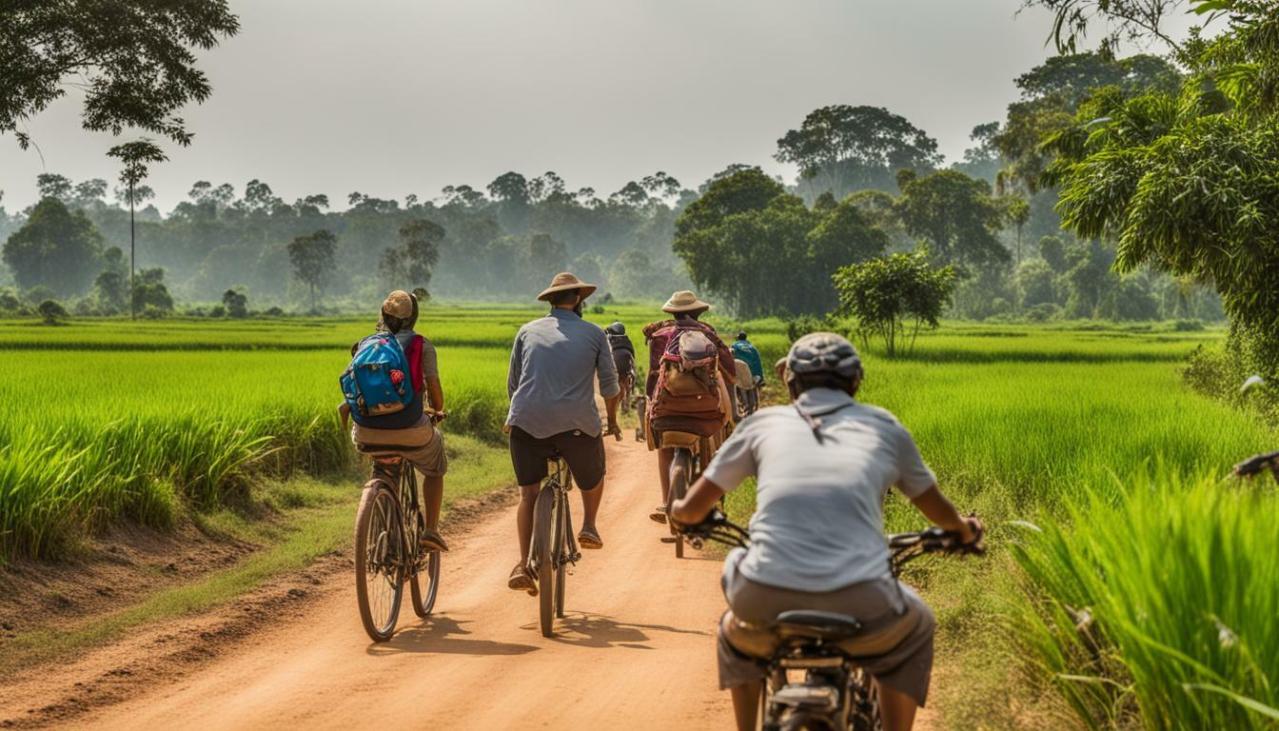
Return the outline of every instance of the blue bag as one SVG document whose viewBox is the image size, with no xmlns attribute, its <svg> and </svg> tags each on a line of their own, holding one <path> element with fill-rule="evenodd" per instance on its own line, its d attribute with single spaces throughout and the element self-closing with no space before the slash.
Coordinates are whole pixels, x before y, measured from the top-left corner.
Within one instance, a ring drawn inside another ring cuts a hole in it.
<svg viewBox="0 0 1279 731">
<path fill-rule="evenodd" d="M 407 358 L 395 336 L 389 333 L 377 333 L 361 340 L 357 345 L 351 362 L 340 378 L 340 385 L 345 399 L 357 421 L 362 423 L 364 419 L 399 413 L 412 404 L 415 397 Z"/>
</svg>

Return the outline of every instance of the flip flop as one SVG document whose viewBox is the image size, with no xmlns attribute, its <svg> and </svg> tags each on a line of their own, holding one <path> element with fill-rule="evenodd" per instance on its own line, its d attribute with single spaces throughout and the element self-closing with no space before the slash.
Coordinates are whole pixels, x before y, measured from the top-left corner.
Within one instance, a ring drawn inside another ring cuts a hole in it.
<svg viewBox="0 0 1279 731">
<path fill-rule="evenodd" d="M 657 523 L 664 524 L 667 522 L 667 506 L 663 505 L 660 505 L 650 513 L 650 519 Z"/>
<path fill-rule="evenodd" d="M 521 563 L 514 568 L 508 580 L 508 587 L 513 590 L 522 591 L 526 592 L 531 596 L 536 596 L 538 593 L 538 588 L 535 580 L 529 573 L 525 565 Z"/>
<path fill-rule="evenodd" d="M 584 549 L 599 549 L 603 548 L 603 541 L 596 532 L 584 529 L 578 533 L 577 541 L 579 546 Z"/>
</svg>

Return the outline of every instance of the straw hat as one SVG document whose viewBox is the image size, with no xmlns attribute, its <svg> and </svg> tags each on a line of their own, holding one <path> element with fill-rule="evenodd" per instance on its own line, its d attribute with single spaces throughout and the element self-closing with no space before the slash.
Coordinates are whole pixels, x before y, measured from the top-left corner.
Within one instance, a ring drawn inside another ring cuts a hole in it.
<svg viewBox="0 0 1279 731">
<path fill-rule="evenodd" d="M 699 311 L 703 311 L 711 309 L 711 305 L 701 300 L 692 291 L 678 291 L 673 294 L 667 302 L 663 305 L 662 310 L 667 313 L 674 314 Z"/>
<path fill-rule="evenodd" d="M 382 312 L 393 317 L 403 320 L 408 320 L 412 315 L 413 301 L 410 294 L 402 290 L 395 290 L 390 293 L 384 301 L 382 305 Z"/>
<path fill-rule="evenodd" d="M 571 290 L 580 290 L 581 298 L 586 299 L 598 289 L 596 285 L 585 283 L 572 273 L 563 272 L 556 275 L 549 286 L 538 295 L 537 299 L 543 301 L 549 300 L 550 296 L 556 293 Z"/>
</svg>

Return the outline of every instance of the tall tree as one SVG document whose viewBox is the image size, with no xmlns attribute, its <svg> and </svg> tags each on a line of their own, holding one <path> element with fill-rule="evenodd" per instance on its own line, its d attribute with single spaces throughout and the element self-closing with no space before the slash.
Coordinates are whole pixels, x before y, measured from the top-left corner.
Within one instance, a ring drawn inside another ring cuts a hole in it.
<svg viewBox="0 0 1279 731">
<path fill-rule="evenodd" d="M 891 189 L 895 171 L 905 168 L 927 173 L 941 163 L 937 141 L 902 117 L 882 107 L 835 105 L 820 108 L 810 113 L 797 130 L 789 130 L 778 142 L 777 161 L 798 165 L 802 180 L 812 182 L 815 192 L 830 191 L 838 198 L 864 188 Z"/>
<path fill-rule="evenodd" d="M 990 185 L 953 170 L 945 170 L 907 182 L 895 207 L 899 218 L 910 233 L 926 238 L 931 248 L 931 253 L 941 262 L 979 267 L 1006 262 L 1010 255 L 995 235 L 1003 227 L 1003 213 L 998 204 L 992 199 Z"/>
<path fill-rule="evenodd" d="M 149 140 L 142 139 L 112 147 L 108 152 L 108 156 L 118 158 L 122 164 L 120 179 L 126 190 L 130 216 L 130 289 L 135 288 L 134 273 L 136 269 L 136 229 L 135 212 L 136 204 L 142 200 L 138 197 L 140 183 L 147 177 L 150 164 L 162 162 L 168 159 L 159 148 Z M 136 318 L 136 307 L 131 307 L 131 316 Z M 145 192 L 150 193 L 149 187 Z"/>
<path fill-rule="evenodd" d="M 30 142 L 29 134 L 18 126 L 64 95 L 72 80 L 85 94 L 82 122 L 84 129 L 119 134 L 126 128 L 142 129 L 187 146 L 193 136 L 177 113 L 190 102 L 203 102 L 212 92 L 207 77 L 196 66 L 196 51 L 207 51 L 238 31 L 239 25 L 226 0 L 123 0 L 115 3 L 98 0 L 60 0 L 44 2 L 10 2 L 0 5 L 0 65 L 6 82 L 0 85 L 0 133 L 13 132 L 24 149 Z"/>
<path fill-rule="evenodd" d="M 86 291 L 99 269 L 102 252 L 102 236 L 82 211 L 70 211 L 58 198 L 45 198 L 34 207 L 24 225 L 5 242 L 3 249 L 3 259 L 22 288 L 47 287 L 61 297 L 79 295 Z"/>
<path fill-rule="evenodd" d="M 409 290 L 421 289 L 428 292 L 433 271 L 440 258 L 440 244 L 445 236 L 445 230 L 434 222 L 424 219 L 415 219 L 404 224 L 399 230 L 399 246 L 385 250 L 378 269 L 389 286 Z"/>
<path fill-rule="evenodd" d="M 288 245 L 288 253 L 295 277 L 309 287 L 312 313 L 317 311 L 317 290 L 322 289 L 336 270 L 336 235 L 326 230 L 320 230 L 311 234 L 297 237 Z"/>
<path fill-rule="evenodd" d="M 1217 38 L 1195 44 L 1190 75 L 1177 96 L 1158 92 L 1129 98 L 1119 93 L 1101 94 L 1082 106 L 1072 126 L 1049 139 L 1047 146 L 1058 156 L 1047 176 L 1062 188 L 1061 210 L 1065 224 L 1082 237 L 1111 237 L 1117 241 L 1117 267 L 1128 272 L 1146 264 L 1215 285 L 1233 325 L 1237 348 L 1270 374 L 1279 373 L 1279 254 L 1279 206 L 1274 181 L 1279 180 L 1279 13 L 1273 0 L 1191 0 L 1198 11 L 1227 13 L 1229 28 Z"/>
</svg>

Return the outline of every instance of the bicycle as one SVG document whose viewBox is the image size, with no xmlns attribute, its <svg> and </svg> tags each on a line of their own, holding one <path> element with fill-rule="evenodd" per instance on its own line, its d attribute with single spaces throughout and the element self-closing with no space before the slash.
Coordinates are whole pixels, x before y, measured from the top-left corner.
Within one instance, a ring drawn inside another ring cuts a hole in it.
<svg viewBox="0 0 1279 731">
<path fill-rule="evenodd" d="M 687 432 L 671 431 L 663 431 L 660 435 L 660 448 L 674 450 L 669 472 L 669 488 L 668 505 L 684 498 L 692 484 L 696 482 L 713 453 L 713 446 L 710 438 Z M 684 558 L 685 537 L 668 519 L 671 529 L 671 542 L 674 543 L 676 558 Z"/>
<path fill-rule="evenodd" d="M 412 604 L 417 617 L 425 618 L 431 614 L 437 597 L 440 573 L 440 555 L 438 551 L 422 552 L 419 538 L 426 524 L 419 503 L 416 471 L 400 457 L 375 458 L 374 476 L 365 485 L 356 517 L 355 532 L 355 567 L 357 602 L 363 625 L 370 638 L 377 642 L 387 641 L 393 636 L 400 612 L 404 583 L 409 585 Z"/>
<path fill-rule="evenodd" d="M 1268 469 L 1275 481 L 1279 485 L 1279 451 L 1256 455 L 1234 466 L 1233 475 L 1239 478 L 1251 478 Z"/>
<path fill-rule="evenodd" d="M 544 637 L 553 637 L 553 619 L 564 617 L 567 566 L 582 558 L 574 537 L 568 495 L 572 488 L 573 479 L 566 462 L 562 456 L 549 462 L 548 476 L 543 482 L 534 508 L 534 530 L 528 560 L 528 569 L 536 578 L 538 585 L 540 629 Z"/>
<path fill-rule="evenodd" d="M 858 664 L 846 643 L 857 639 L 863 629 L 859 619 L 832 612 L 796 610 L 780 614 L 774 627 L 768 628 L 778 644 L 770 656 L 759 659 L 767 672 L 760 704 L 760 728 L 764 731 L 786 731 L 802 729 L 826 729 L 846 731 L 877 731 L 883 728 L 876 683 Z M 958 534 L 935 527 L 919 532 L 894 534 L 888 537 L 892 575 L 896 580 L 905 564 L 928 553 L 981 553 L 980 540 L 973 544 L 963 544 Z M 749 531 L 729 521 L 718 509 L 699 525 L 681 527 L 694 548 L 700 548 L 706 540 L 732 547 L 749 548 Z M 791 680 L 791 673 L 802 676 Z"/>
</svg>

